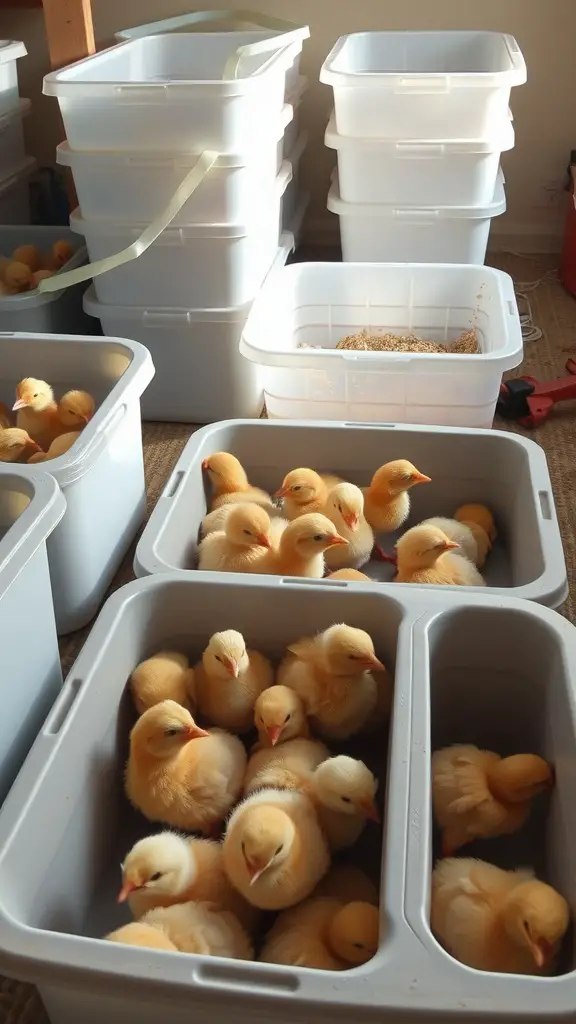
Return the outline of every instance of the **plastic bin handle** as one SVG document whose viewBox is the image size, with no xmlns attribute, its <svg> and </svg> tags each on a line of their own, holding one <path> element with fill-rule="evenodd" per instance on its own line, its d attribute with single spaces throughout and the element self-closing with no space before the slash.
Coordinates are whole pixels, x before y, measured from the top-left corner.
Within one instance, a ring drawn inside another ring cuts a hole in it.
<svg viewBox="0 0 576 1024">
<path fill-rule="evenodd" d="M 226 62 L 222 76 L 223 80 L 235 79 L 242 59 L 264 53 L 268 53 L 279 49 L 283 49 L 296 42 L 302 42 L 310 36 L 309 26 L 297 26 L 288 22 L 283 23 L 274 18 L 269 19 L 266 15 L 261 14 L 256 16 L 263 27 L 277 30 L 279 24 L 283 24 L 282 35 L 272 37 L 242 46 L 232 53 Z"/>
</svg>

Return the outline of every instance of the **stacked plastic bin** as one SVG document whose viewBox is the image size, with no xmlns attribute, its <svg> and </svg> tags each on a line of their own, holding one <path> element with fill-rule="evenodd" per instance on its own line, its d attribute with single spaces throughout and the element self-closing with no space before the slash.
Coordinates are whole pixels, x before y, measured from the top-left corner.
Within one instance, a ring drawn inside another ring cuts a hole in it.
<svg viewBox="0 0 576 1024">
<path fill-rule="evenodd" d="M 505 212 L 504 179 L 500 169 L 500 155 L 515 145 L 509 104 L 511 88 L 526 81 L 526 65 L 514 38 L 494 32 L 363 32 L 340 38 L 322 66 L 320 80 L 334 88 L 334 110 L 325 135 L 326 145 L 337 151 L 338 171 L 332 178 L 327 207 L 339 216 L 344 261 L 484 263 L 492 218 Z"/>
<path fill-rule="evenodd" d="M 261 393 L 255 368 L 246 373 L 238 352 L 238 340 L 253 299 L 274 262 L 287 256 L 293 243 L 280 235 L 282 197 L 293 173 L 284 155 L 284 132 L 294 113 L 285 96 L 299 83 L 299 57 L 307 28 L 290 34 L 264 39 L 261 33 L 168 33 L 129 40 L 45 78 L 44 93 L 58 97 L 68 140 L 59 150 L 58 160 L 72 169 L 80 206 L 71 216 L 71 228 L 85 236 L 90 262 L 106 260 L 131 247 L 134 258 L 96 275 L 85 299 L 85 311 L 100 318 L 106 336 L 128 336 L 145 344 L 154 357 L 157 377 L 144 398 L 143 418 L 207 423 L 233 411 L 234 415 L 258 415 Z"/>
<path fill-rule="evenodd" d="M 30 220 L 29 179 L 36 166 L 35 160 L 25 155 L 23 128 L 23 119 L 29 114 L 31 107 L 30 100 L 20 98 L 18 85 L 17 60 L 27 53 L 24 42 L 0 40 L 0 224 L 28 224 Z"/>
</svg>

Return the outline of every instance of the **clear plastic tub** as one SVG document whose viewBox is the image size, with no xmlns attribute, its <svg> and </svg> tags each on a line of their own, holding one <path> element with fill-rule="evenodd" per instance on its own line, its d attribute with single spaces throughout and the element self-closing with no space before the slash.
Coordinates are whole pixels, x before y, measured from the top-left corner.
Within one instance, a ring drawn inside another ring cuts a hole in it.
<svg viewBox="0 0 576 1024">
<path fill-rule="evenodd" d="M 32 372 L 52 385 L 58 398 L 69 388 L 84 388 L 93 395 L 97 404 L 96 412 L 68 453 L 46 463 L 19 466 L 18 471 L 33 481 L 48 468 L 66 498 L 67 510 L 63 520 L 48 540 L 48 555 L 58 633 L 63 634 L 81 628 L 94 616 L 117 569 L 144 516 L 145 492 L 139 399 L 154 373 L 150 355 L 140 344 L 124 339 L 81 336 L 5 333 L 0 335 L 0 397 L 8 405 L 12 405 L 15 384 Z"/>
<path fill-rule="evenodd" d="M 354 1024 L 360 1019 L 419 1024 L 433 1019 L 468 1024 L 471 1004 L 478 1024 L 507 1020 L 568 1021 L 576 1011 L 575 979 L 568 972 L 554 979 L 486 974 L 464 967 L 445 953 L 432 937 L 428 921 L 432 844 L 430 758 L 431 743 L 471 739 L 508 753 L 527 747 L 549 759 L 557 770 L 548 818 L 522 834 L 523 853 L 574 904 L 572 873 L 576 839 L 572 813 L 576 737 L 572 678 L 576 669 L 575 627 L 551 611 L 518 600 L 466 594 L 433 593 L 390 587 L 376 589 L 338 583 L 236 576 L 224 581 L 170 574 L 128 584 L 108 600 L 0 815 L 0 967 L 5 975 L 36 983 L 52 1024 L 126 1024 L 189 1023 L 192 1004 L 196 1021 L 257 1020 L 265 1024 L 293 1024 L 295 1018 L 313 1024 L 332 1019 Z M 161 648 L 176 645 L 196 659 L 210 634 L 229 622 L 252 644 L 277 660 L 293 639 L 327 627 L 341 620 L 369 631 L 380 657 L 395 671 L 395 698 L 390 730 L 362 754 L 382 781 L 386 804 L 381 835 L 372 828 L 370 848 L 381 877 L 381 936 L 376 956 L 362 967 L 340 973 L 126 947 L 100 941 L 100 937 L 129 918 L 117 901 L 120 863 L 135 839 L 152 828 L 131 811 L 122 790 L 127 738 L 133 715 L 125 683 L 135 663 Z M 564 972 L 572 971 L 574 953 L 568 952 Z"/>
<path fill-rule="evenodd" d="M 2 714 L 0 718 L 0 803 L 4 800 L 62 685 L 62 681 L 46 544 L 65 512 L 66 502 L 54 479 L 44 472 L 38 472 L 32 481 L 18 467 L 2 463 L 0 467 L 0 643 L 2 671 Z"/>
<path fill-rule="evenodd" d="M 13 171 L 21 168 L 25 158 L 25 149 L 23 127 L 23 119 L 29 115 L 31 108 L 31 103 L 29 99 L 21 99 L 18 106 L 14 109 L 0 114 L 0 181 L 11 175 Z"/>
<path fill-rule="evenodd" d="M 17 59 L 27 54 L 25 43 L 18 41 L 0 40 L 0 115 L 13 110 L 18 107 L 19 99 L 18 72 L 16 63 Z"/>
<path fill-rule="evenodd" d="M 219 308 L 239 306 L 253 299 L 274 260 L 279 243 L 282 196 L 290 180 L 292 171 L 289 162 L 285 161 L 275 181 L 274 190 L 269 202 L 258 207 L 251 221 L 236 224 L 208 223 L 167 228 L 143 254 L 130 262 L 93 278 L 98 301 L 108 304 L 148 307 L 153 306 L 175 308 Z M 77 209 L 70 217 L 70 229 L 85 236 L 90 261 L 94 262 L 119 252 L 137 240 L 146 225 L 131 225 L 85 219 Z"/>
<path fill-rule="evenodd" d="M 166 206 L 187 173 L 191 171 L 204 147 L 200 146 L 197 154 L 161 155 L 78 151 L 63 143 L 57 147 L 57 163 L 71 168 L 82 214 L 85 219 L 113 223 L 149 223 Z M 183 206 L 172 222 L 170 227 L 212 223 L 217 224 L 246 223 L 256 218 L 259 208 L 274 191 L 276 178 L 281 166 L 284 132 L 293 115 L 291 105 L 285 105 L 275 129 L 259 147 L 241 153 L 221 156 Z"/>
<path fill-rule="evenodd" d="M 266 281 L 253 306 L 240 342 L 241 354 L 262 367 L 268 416 L 286 418 L 426 423 L 473 427 L 491 427 L 503 372 L 521 364 L 523 350 L 521 328 L 511 277 L 493 268 L 431 264 L 361 264 L 335 263 L 294 263 Z M 337 342 L 346 336 L 366 330 L 370 333 L 412 334 L 446 344 L 471 327 L 475 327 L 482 352 L 472 355 L 336 350 Z"/>
<path fill-rule="evenodd" d="M 473 140 L 392 140 L 365 138 L 361 139 L 342 135 L 336 131 L 334 114 L 332 115 L 325 136 L 325 145 L 337 151 L 339 194 L 344 202 L 444 206 L 487 206 L 493 202 L 501 154 L 514 147 L 514 130 L 509 116 L 497 125 L 488 138 Z"/>
<path fill-rule="evenodd" d="M 105 335 L 131 338 L 143 344 L 151 353 L 155 366 L 155 377 L 141 398 L 142 419 L 168 422 L 207 423 L 231 417 L 257 417 L 262 413 L 263 401 L 262 376 L 258 367 L 242 358 L 239 353 L 239 341 L 251 304 L 225 309 L 160 309 L 105 305 L 97 301 L 93 284 L 84 295 L 84 309 L 90 316 L 99 318 Z M 274 266 L 283 265 L 294 246 L 294 238 L 283 234 Z"/>
<path fill-rule="evenodd" d="M 69 333 L 90 334 L 92 329 L 91 321 L 84 313 L 82 305 L 83 283 L 60 291 L 41 294 L 36 290 L 9 296 L 0 296 L 0 330 L 33 333 Z M 19 225 L 0 227 L 0 255 L 9 257 L 17 246 L 25 244 L 34 244 L 45 254 L 57 240 L 68 240 L 74 247 L 76 251 L 60 272 L 64 273 L 86 263 L 86 247 L 75 234 L 65 227 Z"/>
<path fill-rule="evenodd" d="M 505 118 L 509 103 L 511 88 L 526 81 L 526 64 L 513 36 L 493 32 L 473 31 L 377 32 L 356 33 L 340 37 L 321 67 L 320 81 L 333 87 L 337 131 L 348 136 L 414 139 L 473 139 L 483 137 Z"/>
<path fill-rule="evenodd" d="M 485 260 L 492 218 L 504 214 L 506 207 L 503 176 L 500 171 L 492 201 L 482 206 L 417 206 L 413 204 L 401 207 L 390 204 L 348 203 L 340 198 L 337 174 L 333 177 L 327 201 L 328 210 L 338 215 L 343 260 L 347 262 L 420 262 L 482 265 Z"/>
<path fill-rule="evenodd" d="M 197 151 L 199 145 L 223 153 L 239 153 L 259 144 L 274 129 L 284 103 L 286 73 L 303 48 L 301 40 L 273 51 L 243 58 L 235 78 L 222 79 L 226 64 L 239 47 L 258 40 L 259 33 L 244 33 L 228 37 L 225 33 L 146 36 L 119 44 L 46 76 L 44 80 L 44 93 L 58 99 L 69 145 L 75 150 L 124 150 L 173 154 Z"/>
<path fill-rule="evenodd" d="M 568 594 L 565 562 L 545 455 L 538 445 L 519 436 L 492 431 L 373 424 L 254 421 L 232 420 L 203 428 L 192 435 L 172 473 L 135 550 L 134 572 L 138 576 L 195 568 L 199 527 L 208 507 L 201 461 L 216 451 L 230 451 L 240 459 L 253 483 L 272 493 L 279 487 L 286 473 L 298 466 L 311 466 L 321 471 L 333 472 L 360 486 L 366 486 L 378 466 L 396 458 L 406 458 L 433 479 L 431 484 L 413 489 L 409 527 L 435 514 L 451 516 L 462 503 L 483 502 L 494 511 L 499 536 L 483 569 L 488 588 L 482 592 L 498 599 L 504 596 L 520 597 L 558 608 Z M 364 570 L 377 581 L 391 581 L 395 570 L 387 563 L 372 560 Z M 428 593 L 454 591 L 462 595 L 477 592 L 477 588 L 427 586 Z M 390 533 L 379 538 L 384 549 L 390 551 L 398 535 Z M 415 586 L 394 584 L 394 589 L 413 590 Z"/>
<path fill-rule="evenodd" d="M 37 162 L 29 156 L 16 168 L 11 171 L 10 176 L 0 180 L 0 225 L 22 225 L 30 223 L 30 188 L 29 181 L 30 177 L 37 167 Z"/>
</svg>

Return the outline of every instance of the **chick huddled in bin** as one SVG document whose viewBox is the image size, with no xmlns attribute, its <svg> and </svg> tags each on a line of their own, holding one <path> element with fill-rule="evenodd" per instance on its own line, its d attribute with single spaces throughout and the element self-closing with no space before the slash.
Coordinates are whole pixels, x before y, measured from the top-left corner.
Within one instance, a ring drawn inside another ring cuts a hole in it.
<svg viewBox="0 0 576 1024">
<path fill-rule="evenodd" d="M 51 384 L 37 378 L 27 377 L 18 382 L 15 391 L 15 401 L 11 408 L 0 402 L 0 462 L 32 464 L 51 460 L 67 452 L 93 417 L 96 407 L 95 399 L 86 391 L 74 389 L 66 391 L 57 402 Z"/>
<path fill-rule="evenodd" d="M 0 296 L 12 296 L 37 289 L 41 280 L 52 276 L 64 267 L 74 254 L 74 250 L 71 244 L 65 240 L 57 240 L 51 247 L 49 251 L 44 253 L 34 244 L 24 244 L 16 248 L 10 257 L 0 256 Z"/>
</svg>

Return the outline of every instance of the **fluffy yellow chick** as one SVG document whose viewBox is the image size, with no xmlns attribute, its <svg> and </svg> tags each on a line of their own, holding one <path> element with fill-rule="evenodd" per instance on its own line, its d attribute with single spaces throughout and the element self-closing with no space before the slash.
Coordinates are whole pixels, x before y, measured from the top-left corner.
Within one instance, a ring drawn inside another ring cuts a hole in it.
<svg viewBox="0 0 576 1024">
<path fill-rule="evenodd" d="M 314 891 L 314 896 L 336 897 L 344 903 L 353 902 L 367 902 L 378 908 L 379 904 L 378 889 L 367 875 L 359 868 L 349 865 L 336 865 L 331 867 Z"/>
<path fill-rule="evenodd" d="M 202 463 L 202 468 L 208 475 L 213 489 L 212 509 L 219 508 L 222 504 L 241 502 L 251 502 L 261 505 L 266 508 L 273 505 L 270 495 L 261 489 L 252 486 L 249 482 L 245 471 L 238 459 L 230 453 L 218 452 L 204 459 Z"/>
<path fill-rule="evenodd" d="M 321 826 L 332 850 L 342 849 L 354 845 L 362 833 L 367 820 L 379 822 L 380 818 L 375 800 L 378 781 L 372 773 L 362 761 L 345 755 L 338 755 L 322 761 L 315 770 L 312 778 L 311 791 Z"/>
<path fill-rule="evenodd" d="M 536 755 L 522 754 L 502 758 L 498 754 L 469 745 L 456 745 L 435 752 L 432 757 L 432 791 L 434 812 L 437 824 L 442 831 L 442 850 L 444 856 L 450 856 L 462 846 L 475 839 L 510 834 L 518 830 L 527 820 L 533 797 L 553 786 L 553 773 L 546 761 Z"/>
<path fill-rule="evenodd" d="M 140 715 L 150 708 L 166 700 L 172 700 L 190 710 L 190 695 L 194 695 L 194 671 L 189 665 L 188 657 L 178 652 L 166 650 L 162 651 L 143 661 L 134 670 L 130 678 L 130 688 L 136 709 Z"/>
<path fill-rule="evenodd" d="M 149 820 L 164 823 L 185 831 L 213 832 L 234 805 L 241 791 L 246 765 L 246 753 L 238 738 L 218 730 L 208 732 L 198 727 L 188 711 L 172 700 L 167 700 L 147 710 L 138 720 L 130 733 L 130 751 L 126 771 L 126 794 L 133 805 Z"/>
<path fill-rule="evenodd" d="M 234 507 L 226 520 L 224 530 L 208 533 L 200 543 L 198 551 L 199 559 L 198 566 L 199 570 L 237 572 L 261 571 L 253 567 L 260 563 L 266 551 L 271 549 L 272 545 L 270 534 L 270 518 L 264 509 L 253 503 L 241 503 Z"/>
<path fill-rule="evenodd" d="M 340 899 L 314 896 L 304 902 L 281 913 L 266 938 L 260 957 L 261 962 L 337 971 L 346 970 L 369 961 L 377 953 L 379 940 L 379 910 L 369 903 L 344 903 Z"/>
<path fill-rule="evenodd" d="M 536 879 L 531 870 L 505 871 L 484 861 L 465 858 L 448 858 L 437 863 L 432 876 L 431 927 L 437 938 L 449 953 L 464 964 L 479 970 L 527 975 L 549 973 L 570 921 L 570 911 L 566 900 L 550 886 Z"/>
<path fill-rule="evenodd" d="M 256 926 L 258 914 L 231 885 L 224 871 L 222 844 L 210 840 L 179 835 L 174 832 L 166 831 L 145 838 L 136 843 L 128 853 L 122 866 L 122 885 L 118 898 L 121 903 L 127 900 L 135 918 L 139 918 L 152 909 L 191 901 L 207 901 L 232 912 L 249 932 Z"/>
<path fill-rule="evenodd" d="M 330 751 L 323 743 L 309 739 L 297 738 L 283 743 L 275 747 L 264 748 L 252 753 L 247 766 L 244 782 L 244 792 L 248 793 L 263 787 L 305 789 L 319 763 L 330 757 Z"/>
<path fill-rule="evenodd" d="M 55 271 L 59 270 L 70 260 L 74 253 L 74 247 L 66 240 L 57 240 L 52 246 L 50 251 L 43 261 L 46 268 Z"/>
<path fill-rule="evenodd" d="M 282 685 L 274 685 L 264 690 L 257 699 L 254 706 L 254 723 L 258 731 L 259 741 L 253 749 L 272 747 L 298 737 L 309 738 L 309 727 L 303 702 L 293 689 Z"/>
<path fill-rule="evenodd" d="M 40 252 L 37 246 L 33 244 L 23 244 L 15 249 L 12 255 L 12 261 L 24 264 L 28 267 L 30 271 L 35 271 L 39 269 L 40 263 Z"/>
<path fill-rule="evenodd" d="M 237 503 L 230 503 L 221 506 L 206 515 L 201 523 L 200 530 L 200 535 L 202 539 L 211 533 L 225 530 L 227 521 L 230 515 L 237 506 Z M 275 506 L 266 506 L 265 511 L 270 518 L 271 523 L 270 530 L 271 539 L 274 539 L 272 530 L 275 530 L 278 535 L 278 519 L 282 525 L 280 532 L 288 525 L 288 521 L 283 519 L 281 515 L 280 509 Z M 242 502 L 243 507 L 247 504 L 256 504 L 258 503 Z"/>
<path fill-rule="evenodd" d="M 433 526 L 439 529 L 451 540 L 458 544 L 462 554 L 478 568 L 482 567 L 491 548 L 491 541 L 483 529 L 476 524 L 471 524 L 444 517 L 434 517 L 423 521 L 418 525 L 425 526 Z"/>
<path fill-rule="evenodd" d="M 25 378 L 16 385 L 16 400 L 11 410 L 17 412 L 16 425 L 25 431 L 46 451 L 52 442 L 61 432 L 62 426 L 59 420 L 57 406 L 55 402 L 52 388 L 44 381 L 33 378 Z"/>
<path fill-rule="evenodd" d="M 239 733 L 248 732 L 253 726 L 255 701 L 262 692 L 274 682 L 274 671 L 269 660 L 257 650 L 247 649 L 243 635 L 234 629 L 213 634 L 195 670 L 196 697 L 199 710 L 207 721 L 224 729 Z"/>
<path fill-rule="evenodd" d="M 234 914 L 220 908 L 209 902 L 198 902 L 191 901 L 166 907 L 158 907 L 146 913 L 140 922 L 161 930 L 180 952 L 247 960 L 253 959 L 254 951 L 248 935 Z"/>
<path fill-rule="evenodd" d="M 28 459 L 32 453 L 38 453 L 43 454 L 41 448 L 30 436 L 26 431 L 20 428 L 11 427 L 0 430 L 0 461 L 12 463 L 18 462 L 22 459 Z"/>
<path fill-rule="evenodd" d="M 25 263 L 19 261 L 10 263 L 6 269 L 4 275 L 4 293 L 10 295 L 21 293 L 29 290 L 32 283 L 32 273 L 29 268 Z"/>
<path fill-rule="evenodd" d="M 223 843 L 224 851 L 224 866 L 231 883 L 253 905 L 266 910 L 280 910 L 300 902 L 311 894 L 314 888 L 326 872 L 330 863 L 329 850 L 311 801 L 303 794 L 290 790 L 263 789 L 250 795 L 236 807 L 229 820 Z"/>
<path fill-rule="evenodd" d="M 497 532 L 493 514 L 485 505 L 471 503 L 459 507 L 454 514 L 454 518 L 459 521 L 467 523 L 470 526 L 474 524 L 480 527 L 488 537 L 492 544 L 497 538 Z"/>
<path fill-rule="evenodd" d="M 263 553 L 260 558 L 251 564 L 250 571 L 260 573 L 315 578 L 323 578 L 325 567 L 325 553 L 329 548 L 339 545 L 347 546 L 347 541 L 339 535 L 333 523 L 323 515 L 316 513 L 303 515 L 290 523 L 282 533 L 277 544 L 270 550 Z"/>
<path fill-rule="evenodd" d="M 377 532 L 391 532 L 398 529 L 408 517 L 410 509 L 409 489 L 418 484 L 431 482 L 431 478 L 419 472 L 409 461 L 401 459 L 384 464 L 376 471 L 368 488 L 364 488 L 364 514 L 371 527 Z"/>
<path fill-rule="evenodd" d="M 485 582 L 475 565 L 460 553 L 459 545 L 448 538 L 444 532 L 433 526 L 419 525 L 408 530 L 396 543 L 398 573 L 395 578 L 396 582 L 423 584 L 473 586 L 485 586 Z"/>
<path fill-rule="evenodd" d="M 377 683 L 370 669 L 385 670 L 382 662 L 378 659 L 370 636 L 362 630 L 343 624 L 335 624 L 313 638 L 304 638 L 289 646 L 287 654 L 279 667 L 278 682 L 294 689 L 301 699 L 308 715 L 312 716 L 315 728 L 323 737 L 343 739 L 360 731 L 375 709 L 377 698 Z"/>
<path fill-rule="evenodd" d="M 64 428 L 68 429 L 82 429 L 90 421 L 94 414 L 96 407 L 95 399 L 88 392 L 80 390 L 70 390 L 64 394 L 58 403 L 58 416 Z"/>
<path fill-rule="evenodd" d="M 74 431 L 59 435 L 52 441 L 46 453 L 37 453 L 28 459 L 28 463 L 35 463 L 49 461 L 58 457 L 66 453 L 74 444 L 80 435 L 81 431 Z"/>
<path fill-rule="evenodd" d="M 320 474 L 309 468 L 299 468 L 290 472 L 285 476 L 281 488 L 274 494 L 274 498 L 282 498 L 282 512 L 289 520 L 293 520 L 305 514 L 324 512 L 326 504 L 331 488 L 342 482 L 340 478 L 329 474 Z"/>
<path fill-rule="evenodd" d="M 52 270 L 44 269 L 40 269 L 31 273 L 31 279 L 30 286 L 31 290 L 36 290 L 38 287 L 41 281 L 54 276 L 54 272 Z"/>
<path fill-rule="evenodd" d="M 351 582 L 375 582 L 369 576 L 355 569 L 349 568 L 344 568 L 328 574 L 326 578 L 329 579 L 338 579 Z"/>
<path fill-rule="evenodd" d="M 174 952 L 178 952 L 177 948 L 164 932 L 157 927 L 138 921 L 127 924 L 105 936 L 106 940 L 120 944 L 126 945 Z"/>
<path fill-rule="evenodd" d="M 333 570 L 344 568 L 358 569 L 369 560 L 374 546 L 374 534 L 364 515 L 364 498 L 361 490 L 353 484 L 344 482 L 335 486 L 330 492 L 325 507 L 325 514 L 335 525 L 339 533 L 348 543 L 348 548 L 336 547 L 328 549 L 325 554 L 326 568 Z"/>
</svg>

